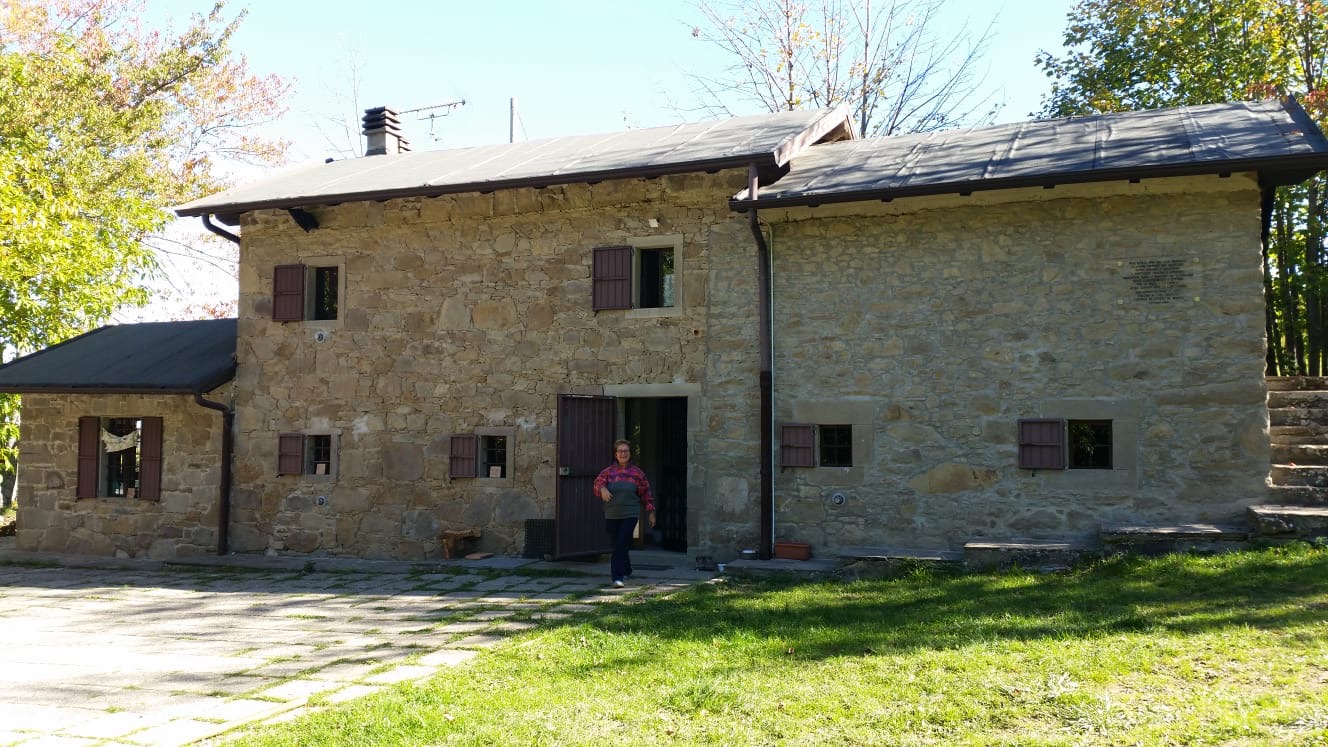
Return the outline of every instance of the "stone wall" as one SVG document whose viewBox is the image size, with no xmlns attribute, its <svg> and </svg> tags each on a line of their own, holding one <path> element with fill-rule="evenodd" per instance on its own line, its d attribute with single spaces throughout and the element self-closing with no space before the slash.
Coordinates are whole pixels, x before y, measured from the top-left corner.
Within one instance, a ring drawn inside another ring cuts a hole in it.
<svg viewBox="0 0 1328 747">
<path fill-rule="evenodd" d="M 851 546 L 953 549 L 976 537 L 1087 539 L 1104 523 L 1220 521 L 1237 518 L 1245 506 L 1264 500 L 1269 457 L 1263 372 L 1265 348 L 1257 184 L 1249 174 L 1029 190 L 761 213 L 773 226 L 776 339 L 776 414 L 779 421 L 853 425 L 853 468 L 781 469 L 776 478 L 778 538 L 811 542 L 820 553 Z M 1111 419 L 1115 433 L 1112 470 L 1022 470 L 1016 468 L 1018 418 Z"/>
<path fill-rule="evenodd" d="M 20 550 L 163 559 L 216 552 L 223 421 L 221 413 L 197 405 L 189 395 L 49 395 L 22 395 L 17 531 L 17 545 Z M 163 417 L 162 481 L 160 501 L 125 498 L 77 499 L 78 421 L 81 416 L 116 417 Z M 208 395 L 209 399 L 224 401 L 230 397 L 229 386 Z"/>
<path fill-rule="evenodd" d="M 240 277 L 236 461 L 232 545 L 235 550 L 341 554 L 409 559 L 438 556 L 441 529 L 481 529 L 480 550 L 520 552 L 525 519 L 552 519 L 556 486 L 555 421 L 558 394 L 599 394 L 616 387 L 699 388 L 717 355 L 706 308 L 715 280 L 710 257 L 748 251 L 752 240 L 725 201 L 745 183 L 743 171 L 698 175 L 321 207 L 312 210 L 321 225 L 306 234 L 281 210 L 245 214 Z M 591 249 L 643 241 L 675 242 L 681 260 L 678 308 L 671 310 L 591 311 Z M 273 267 L 290 263 L 341 267 L 343 291 L 337 320 L 281 323 L 271 320 Z M 508 434 L 514 469 L 506 478 L 449 478 L 449 435 L 466 433 Z M 334 475 L 277 475 L 279 433 L 329 434 L 336 444 Z M 699 418 L 689 434 L 688 517 L 707 517 L 709 438 L 733 427 Z M 752 354 L 724 340 L 723 365 L 736 365 Z M 691 544 L 705 546 L 709 529 L 698 525 Z"/>
</svg>

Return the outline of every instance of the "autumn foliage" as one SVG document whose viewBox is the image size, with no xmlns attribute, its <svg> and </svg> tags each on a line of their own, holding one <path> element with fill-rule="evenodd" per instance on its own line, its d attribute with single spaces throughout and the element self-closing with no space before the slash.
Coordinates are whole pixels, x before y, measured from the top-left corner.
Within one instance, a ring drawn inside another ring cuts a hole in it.
<svg viewBox="0 0 1328 747">
<path fill-rule="evenodd" d="M 104 322 L 118 309 L 147 301 L 146 283 L 156 267 L 153 251 L 143 241 L 166 225 L 169 206 L 223 187 L 228 162 L 273 162 L 281 158 L 284 144 L 255 136 L 255 126 L 279 116 L 286 88 L 279 78 L 250 74 L 244 59 L 231 53 L 228 44 L 244 14 L 228 17 L 222 2 L 175 33 L 148 26 L 144 3 L 125 0 L 0 0 L 0 361 L 53 344 Z M 0 404 L 0 470 L 12 455 L 14 407 Z"/>
</svg>

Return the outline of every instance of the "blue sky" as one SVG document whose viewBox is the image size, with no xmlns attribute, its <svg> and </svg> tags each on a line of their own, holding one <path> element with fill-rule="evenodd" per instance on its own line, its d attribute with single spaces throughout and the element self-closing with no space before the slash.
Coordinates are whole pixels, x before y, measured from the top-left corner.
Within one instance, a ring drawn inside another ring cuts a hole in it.
<svg viewBox="0 0 1328 747">
<path fill-rule="evenodd" d="M 228 11 L 249 10 L 235 41 L 235 50 L 246 55 L 254 72 L 273 72 L 294 81 L 296 93 L 278 131 L 295 139 L 294 161 L 320 160 L 346 147 L 346 128 L 329 121 L 339 115 L 348 120 L 356 110 L 350 70 L 355 59 L 359 76 L 359 108 L 382 105 L 404 110 L 464 99 L 467 104 L 431 121 L 412 114 L 402 121 L 415 150 L 497 143 L 507 141 L 509 100 L 516 97 L 526 139 L 663 125 L 706 117 L 686 110 L 696 102 L 688 73 L 717 74 L 729 62 L 710 45 L 692 37 L 691 30 L 702 18 L 689 2 L 651 0 L 493 0 L 482 2 L 396 0 L 382 3 L 307 0 L 233 0 Z M 942 21 L 934 26 L 943 35 L 964 25 L 977 34 L 995 19 L 984 90 L 1007 102 L 998 121 L 1021 120 L 1037 108 L 1048 84 L 1032 63 L 1038 49 L 1058 50 L 1071 0 L 945 0 Z M 151 6 L 178 19 L 211 3 L 175 0 Z"/>
</svg>

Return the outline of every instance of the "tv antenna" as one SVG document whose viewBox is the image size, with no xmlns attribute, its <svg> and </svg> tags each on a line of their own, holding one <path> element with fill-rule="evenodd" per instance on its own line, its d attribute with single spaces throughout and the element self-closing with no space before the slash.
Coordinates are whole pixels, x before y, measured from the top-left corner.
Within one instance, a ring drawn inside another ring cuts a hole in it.
<svg viewBox="0 0 1328 747">
<path fill-rule="evenodd" d="M 450 115 L 452 111 L 466 104 L 465 98 L 442 103 L 420 107 L 399 112 L 400 115 L 428 112 L 417 118 L 419 121 L 429 120 L 429 136 L 432 142 L 439 142 L 440 138 L 435 135 L 434 128 L 437 120 Z"/>
</svg>

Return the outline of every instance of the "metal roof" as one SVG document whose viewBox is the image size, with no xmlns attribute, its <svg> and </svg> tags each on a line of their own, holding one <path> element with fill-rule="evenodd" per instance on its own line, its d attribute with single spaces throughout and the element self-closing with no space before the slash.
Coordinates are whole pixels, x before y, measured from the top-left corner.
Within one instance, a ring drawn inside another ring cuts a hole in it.
<svg viewBox="0 0 1328 747">
<path fill-rule="evenodd" d="M 733 209 L 805 205 L 1110 180 L 1257 171 L 1264 185 L 1296 183 L 1328 167 L 1328 140 L 1294 99 L 1207 105 L 1036 121 L 976 129 L 948 131 L 816 145 L 797 155 L 788 174 L 759 190 L 753 202 L 745 190 L 730 200 Z"/>
<path fill-rule="evenodd" d="M 103 327 L 0 366 L 0 393 L 134 393 L 151 394 L 207 392 L 231 379 L 235 374 L 236 319 L 144 323 Z"/>
<path fill-rule="evenodd" d="M 698 123 L 471 148 L 371 156 L 330 162 L 283 173 L 255 183 L 243 185 L 176 207 L 178 216 L 214 215 L 233 225 L 240 213 L 258 209 L 285 209 L 343 202 L 529 187 L 718 170 L 755 164 L 770 176 L 806 146 L 822 140 L 854 137 L 846 108 L 837 109 L 785 112 Z"/>
</svg>

